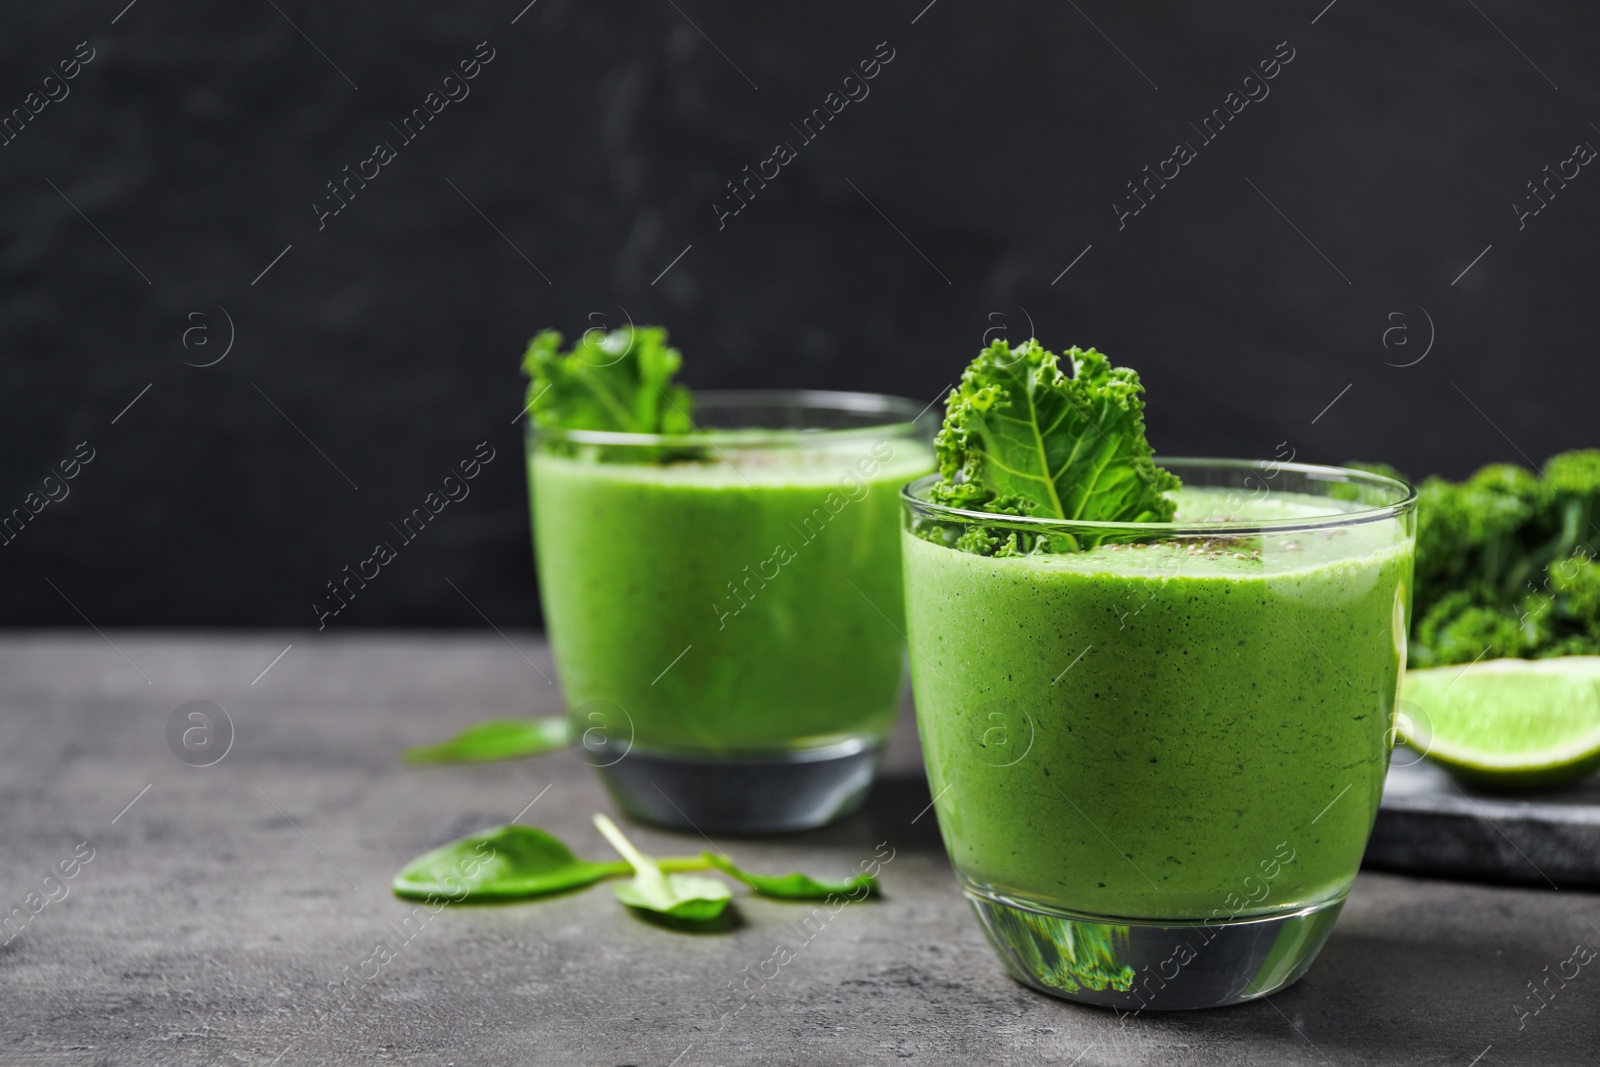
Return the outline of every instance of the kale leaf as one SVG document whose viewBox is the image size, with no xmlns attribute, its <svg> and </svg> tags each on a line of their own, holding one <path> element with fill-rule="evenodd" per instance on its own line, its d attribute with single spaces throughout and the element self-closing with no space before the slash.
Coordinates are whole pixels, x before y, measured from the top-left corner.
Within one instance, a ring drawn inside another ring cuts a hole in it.
<svg viewBox="0 0 1600 1067">
<path fill-rule="evenodd" d="M 1167 494 L 1179 487 L 1179 478 L 1155 465 L 1143 422 L 1142 384 L 1133 369 L 1112 366 L 1103 353 L 1074 347 L 1058 356 L 1031 339 L 1014 349 L 1003 339 L 979 353 L 947 400 L 945 422 L 936 440 L 941 479 L 930 494 L 934 502 L 994 514 L 1112 522 L 1162 522 L 1171 520 L 1176 506 Z M 1002 536 L 973 528 L 964 533 L 954 547 L 985 554 L 1017 554 L 1043 546 L 1057 551 L 1092 547 L 1093 539 L 1052 537 L 1042 546 L 1024 530 Z M 1071 363 L 1071 376 L 1059 366 L 1062 356 Z"/>
<path fill-rule="evenodd" d="M 691 433 L 691 396 L 686 388 L 671 381 L 683 362 L 679 352 L 667 344 L 667 332 L 661 327 L 629 327 L 606 332 L 597 329 L 585 332 L 567 353 L 561 351 L 563 335 L 555 330 L 543 330 L 530 341 L 523 360 L 523 373 L 530 379 L 526 409 L 537 427 L 549 430 L 583 430 L 659 434 Z"/>
</svg>

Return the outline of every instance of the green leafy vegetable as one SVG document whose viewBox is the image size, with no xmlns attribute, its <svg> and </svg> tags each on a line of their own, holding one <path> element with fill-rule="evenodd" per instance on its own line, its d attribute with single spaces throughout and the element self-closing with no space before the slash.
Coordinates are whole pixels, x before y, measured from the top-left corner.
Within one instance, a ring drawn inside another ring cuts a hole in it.
<svg viewBox="0 0 1600 1067">
<path fill-rule="evenodd" d="M 564 748 L 568 742 L 568 723 L 566 717 L 547 717 L 531 719 L 492 720 L 474 724 L 446 742 L 406 748 L 401 756 L 407 763 L 474 762 L 512 759 L 541 754 Z"/>
<path fill-rule="evenodd" d="M 1421 668 L 1468 662 L 1481 658 L 1546 658 L 1550 656 L 1600 654 L 1600 568 L 1593 545 L 1600 542 L 1600 449 L 1564 453 L 1548 460 L 1541 475 L 1512 464 L 1487 465 L 1461 484 L 1431 476 L 1419 486 L 1413 634 L 1409 665 Z"/>
<path fill-rule="evenodd" d="M 1180 486 L 1178 477 L 1156 466 L 1145 435 L 1141 381 L 1132 369 L 1113 367 L 1101 352 L 1073 347 L 1063 354 L 1072 365 L 1070 377 L 1059 365 L 1060 358 L 1031 339 L 1015 349 L 1001 339 L 977 355 L 948 399 L 944 424 L 936 440 L 941 478 L 931 497 L 938 503 L 991 513 L 1106 522 L 1161 522 L 1171 520 L 1176 504 L 1166 495 Z M 1001 537 L 971 530 L 957 547 L 986 554 L 1015 554 L 1035 547 L 1024 533 Z M 1088 548 L 1090 539 L 1051 538 L 1050 548 Z"/>
<path fill-rule="evenodd" d="M 608 332 L 589 330 L 565 353 L 561 352 L 562 334 L 552 330 L 541 331 L 530 342 L 523 359 L 523 372 L 529 379 L 527 409 L 536 426 L 547 429 L 676 434 L 691 432 L 691 397 L 686 387 L 671 383 L 682 362 L 680 353 L 667 345 L 667 332 L 660 327 L 628 327 Z"/>
<path fill-rule="evenodd" d="M 638 851 L 609 818 L 596 813 L 593 823 L 634 869 L 635 879 L 614 888 L 618 900 L 629 907 L 687 922 L 707 922 L 721 915 L 731 900 L 732 893 L 725 884 L 716 879 L 685 874 L 666 874 L 657 861 Z"/>
<path fill-rule="evenodd" d="M 706 851 L 702 856 L 707 863 L 749 886 L 761 895 L 790 900 L 823 900 L 833 897 L 847 897 L 855 901 L 879 894 L 879 887 L 875 877 L 864 874 L 841 880 L 819 880 L 800 873 L 778 876 L 756 874 L 739 868 L 726 856 Z"/>
<path fill-rule="evenodd" d="M 479 903 L 521 900 L 585 887 L 603 879 L 628 875 L 634 870 L 627 861 L 593 862 L 576 857 L 565 843 L 541 829 L 512 824 L 486 830 L 449 843 L 408 863 L 393 880 L 392 889 L 397 896 L 410 899 L 434 899 L 457 903 Z M 664 871 L 685 871 L 709 869 L 702 856 L 662 858 L 656 861 Z"/>
<path fill-rule="evenodd" d="M 1409 658 L 1410 666 L 1417 667 L 1462 663 L 1482 658 L 1515 658 L 1524 647 L 1521 624 L 1514 611 L 1491 605 L 1478 589 L 1456 589 L 1433 604 L 1426 614 L 1414 615 L 1415 623 Z"/>
<path fill-rule="evenodd" d="M 584 888 L 605 879 L 633 875 L 632 880 L 615 888 L 620 903 L 686 928 L 704 931 L 724 914 L 733 894 L 723 881 L 684 873 L 718 868 L 766 896 L 788 900 L 845 899 L 858 901 L 879 893 L 876 878 L 868 873 L 842 880 L 819 880 L 800 874 L 769 876 L 742 871 L 728 856 L 706 853 L 694 856 L 655 858 L 640 853 L 607 816 L 596 814 L 595 825 L 625 859 L 611 862 L 594 862 L 577 857 L 561 840 L 539 829 L 514 824 L 493 828 L 453 841 L 408 863 L 393 879 L 392 890 L 398 897 L 437 903 L 484 903 L 517 901 Z"/>
<path fill-rule="evenodd" d="M 518 825 L 505 825 L 465 837 L 421 856 L 405 866 L 391 883 L 395 895 L 410 899 L 443 899 L 458 903 L 478 903 L 522 899 L 584 887 L 605 878 L 628 872 L 627 864 L 590 862 L 577 858 L 562 841 L 539 829 Z"/>
</svg>

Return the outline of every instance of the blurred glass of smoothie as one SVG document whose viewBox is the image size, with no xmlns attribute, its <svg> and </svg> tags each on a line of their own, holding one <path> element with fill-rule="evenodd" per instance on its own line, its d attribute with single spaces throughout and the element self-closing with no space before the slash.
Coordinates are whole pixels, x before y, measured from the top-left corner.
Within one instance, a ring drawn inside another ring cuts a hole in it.
<svg viewBox="0 0 1600 1067">
<path fill-rule="evenodd" d="M 1168 459 L 1160 467 L 1182 478 L 1171 523 L 1089 523 L 975 512 L 931 502 L 932 477 L 906 488 L 903 544 L 909 640 L 919 725 L 942 833 L 959 880 L 1013 976 L 1055 995 L 1130 1010 L 1217 1006 L 1266 994 L 1297 979 L 1320 948 L 1354 879 L 1377 810 L 1392 741 L 1391 721 L 1405 655 L 1414 535 L 1413 494 L 1400 482 L 1352 470 L 1281 463 Z M 1014 535 L 1025 550 L 984 555 L 962 548 Z"/>
<path fill-rule="evenodd" d="M 898 489 L 934 466 L 926 428 L 914 402 L 867 394 L 815 392 L 696 392 L 691 432 L 664 435 L 530 427 L 527 444 L 538 576 L 546 626 L 580 752 L 596 767 L 620 806 L 635 818 L 675 828 L 750 833 L 805 829 L 853 812 L 865 797 L 905 686 Z"/>
</svg>

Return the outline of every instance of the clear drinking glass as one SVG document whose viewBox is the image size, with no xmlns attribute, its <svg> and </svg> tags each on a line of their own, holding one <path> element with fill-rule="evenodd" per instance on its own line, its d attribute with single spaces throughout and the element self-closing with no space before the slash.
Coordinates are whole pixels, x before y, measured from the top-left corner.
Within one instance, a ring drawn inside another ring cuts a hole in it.
<svg viewBox="0 0 1600 1067">
<path fill-rule="evenodd" d="M 1184 479 L 1174 523 L 1081 523 L 962 511 L 928 502 L 929 476 L 903 489 L 907 624 L 915 698 L 929 780 L 949 857 L 984 929 L 1013 977 L 1057 997 L 1128 1010 L 1209 1008 L 1265 995 L 1298 979 L 1321 947 L 1352 885 L 1377 811 L 1393 738 L 1391 722 L 1405 658 L 1414 544 L 1414 491 L 1399 481 L 1355 470 L 1275 462 L 1170 458 L 1160 463 Z"/>
<path fill-rule="evenodd" d="M 702 392 L 696 394 L 696 433 L 675 436 L 529 429 L 527 443 L 537 567 L 547 630 L 580 753 L 594 765 L 621 808 L 636 819 L 674 828 L 756 833 L 810 828 L 855 811 L 870 785 L 905 685 L 897 489 L 933 466 L 928 424 L 913 401 L 867 394 L 824 392 Z"/>
</svg>

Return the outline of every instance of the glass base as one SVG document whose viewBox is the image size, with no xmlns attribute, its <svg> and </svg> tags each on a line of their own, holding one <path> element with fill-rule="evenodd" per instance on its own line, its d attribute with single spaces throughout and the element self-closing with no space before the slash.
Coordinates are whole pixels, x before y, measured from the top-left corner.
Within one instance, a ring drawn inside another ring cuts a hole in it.
<svg viewBox="0 0 1600 1067">
<path fill-rule="evenodd" d="M 1120 919 L 1045 909 L 963 886 L 979 920 L 1011 976 L 1036 989 L 1067 1000 L 1126 1011 L 1201 1009 L 1236 1004 L 1275 992 L 1300 979 L 1322 947 L 1344 903 L 1344 897 L 1283 914 L 1201 922 Z"/>
<path fill-rule="evenodd" d="M 854 739 L 820 748 L 758 756 L 730 757 L 650 754 L 635 747 L 611 764 L 597 767 L 603 782 L 617 804 L 632 819 L 670 829 L 693 832 L 753 835 L 814 829 L 854 813 L 863 804 L 884 751 L 882 742 Z"/>
</svg>

